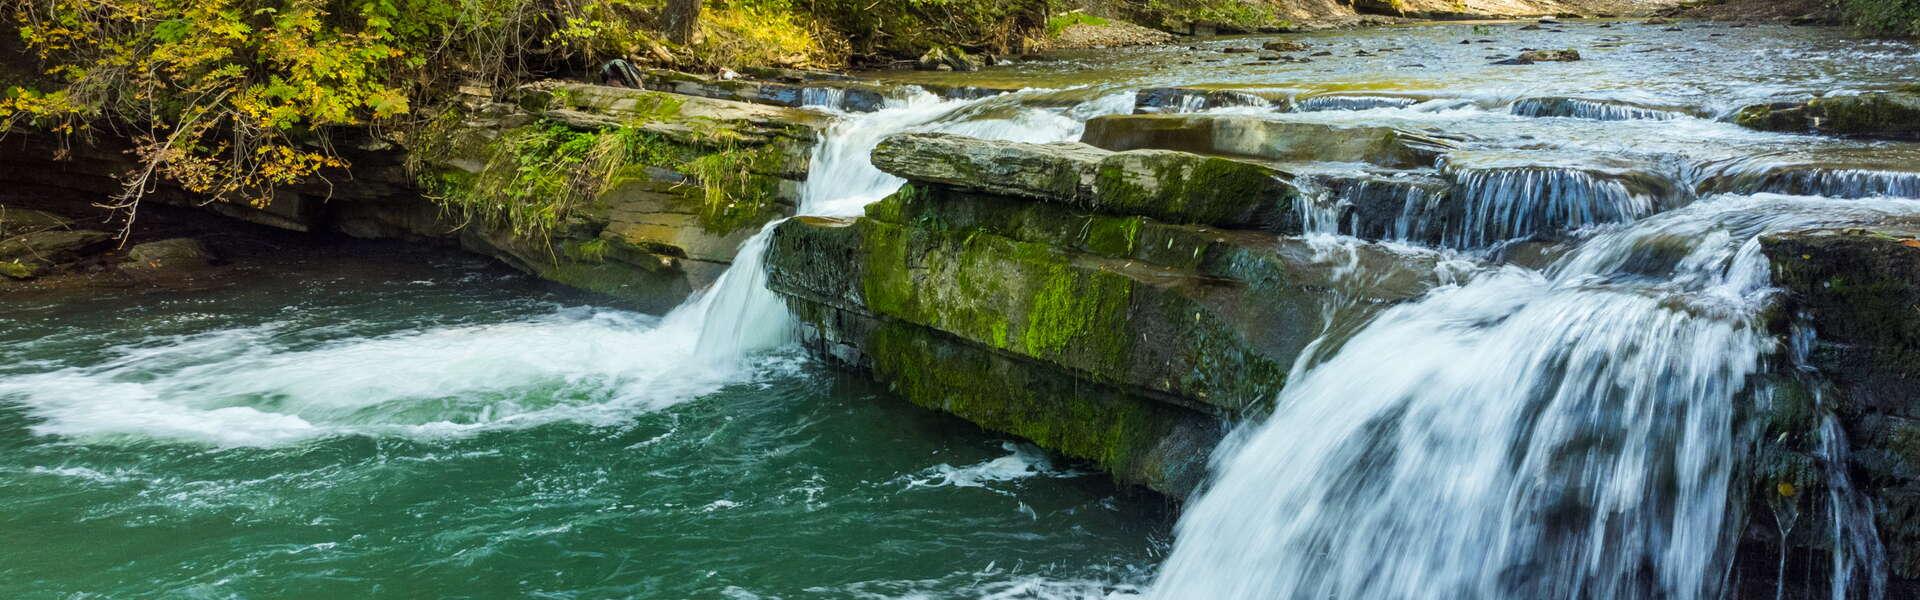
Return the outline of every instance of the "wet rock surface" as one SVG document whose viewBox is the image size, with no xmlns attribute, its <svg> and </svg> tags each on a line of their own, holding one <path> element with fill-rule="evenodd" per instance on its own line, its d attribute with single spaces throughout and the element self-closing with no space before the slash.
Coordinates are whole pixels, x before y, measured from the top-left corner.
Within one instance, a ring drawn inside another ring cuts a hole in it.
<svg viewBox="0 0 1920 600">
<path fill-rule="evenodd" d="M 1920 221 L 1863 228 L 1815 229 L 1764 237 L 1764 250 L 1773 264 L 1775 281 L 1788 292 L 1784 313 L 1808 326 L 1814 342 L 1807 359 L 1830 384 L 1854 454 L 1855 485 L 1864 486 L 1880 503 L 1872 514 L 1887 547 L 1889 563 L 1897 578 L 1920 579 L 1920 316 Z"/>
<path fill-rule="evenodd" d="M 1749 128 L 1770 131 L 1811 133 L 1902 140 L 1920 140 L 1920 91 L 1902 90 L 1898 91 L 1830 95 L 1802 102 L 1765 104 L 1745 107 L 1734 116 L 1734 122 Z"/>
</svg>

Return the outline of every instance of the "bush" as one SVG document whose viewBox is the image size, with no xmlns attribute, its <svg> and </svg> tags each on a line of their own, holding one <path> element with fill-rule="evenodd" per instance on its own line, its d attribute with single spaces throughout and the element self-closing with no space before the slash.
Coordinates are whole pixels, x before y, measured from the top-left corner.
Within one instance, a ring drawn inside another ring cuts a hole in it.
<svg viewBox="0 0 1920 600">
<path fill-rule="evenodd" d="M 1912 37 L 1920 37 L 1920 0 L 1844 0 L 1844 8 L 1849 22 L 1873 34 Z"/>
</svg>

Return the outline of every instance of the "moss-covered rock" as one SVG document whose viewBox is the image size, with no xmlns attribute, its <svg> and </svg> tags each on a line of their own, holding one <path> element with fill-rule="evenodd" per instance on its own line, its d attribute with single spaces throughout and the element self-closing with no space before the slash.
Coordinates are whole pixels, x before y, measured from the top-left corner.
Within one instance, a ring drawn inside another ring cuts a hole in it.
<svg viewBox="0 0 1920 600">
<path fill-rule="evenodd" d="M 1735 123 L 1749 128 L 1768 131 L 1819 133 L 1823 134 L 1908 140 L 1920 139 L 1920 92 L 1896 91 L 1823 96 L 1799 103 L 1779 103 L 1748 106 L 1737 112 L 1733 119 Z"/>
<path fill-rule="evenodd" d="M 520 89 L 518 104 L 494 104 L 450 115 L 410 144 L 421 186 L 453 216 L 441 231 L 456 230 L 464 246 L 499 258 L 512 266 L 566 285 L 609 295 L 646 310 L 666 310 L 715 279 L 753 231 L 794 211 L 816 131 L 827 122 L 821 113 L 660 92 L 588 85 L 548 83 Z"/>
<path fill-rule="evenodd" d="M 1117 216 L 1142 216 L 1170 222 L 1298 233 L 1299 224 L 1294 205 L 1297 193 L 1276 168 L 1251 162 L 1182 152 L 1147 150 L 1114 153 L 1078 143 L 1034 144 L 989 141 L 944 134 L 902 134 L 887 139 L 874 150 L 873 162 L 880 169 L 909 179 L 1084 208 Z"/>
<path fill-rule="evenodd" d="M 1264 413 L 1284 380 L 1288 366 L 1323 329 L 1326 311 L 1350 307 L 1363 311 L 1416 296 L 1433 284 L 1432 267 L 1376 248 L 1357 248 L 1352 259 L 1376 279 L 1363 292 L 1344 285 L 1340 270 L 1353 262 L 1327 260 L 1305 243 L 1251 230 L 1223 230 L 1034 199 L 984 193 L 921 181 L 876 204 L 860 219 L 793 218 L 776 228 L 768 254 L 769 287 L 789 300 L 819 354 L 871 370 L 912 401 L 958 414 L 990 428 L 1028 437 L 1047 447 L 1099 462 L 1122 477 L 1179 496 L 1187 492 L 1212 442 L 1191 423 Z"/>
<path fill-rule="evenodd" d="M 72 220 L 54 214 L 36 210 L 13 208 L 0 206 L 0 239 L 53 229 L 66 229 L 72 226 Z"/>
</svg>

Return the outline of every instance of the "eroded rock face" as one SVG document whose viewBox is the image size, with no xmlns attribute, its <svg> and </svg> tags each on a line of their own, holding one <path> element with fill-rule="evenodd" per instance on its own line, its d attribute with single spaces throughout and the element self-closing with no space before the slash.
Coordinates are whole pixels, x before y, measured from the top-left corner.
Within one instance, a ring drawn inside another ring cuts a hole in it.
<svg viewBox="0 0 1920 600">
<path fill-rule="evenodd" d="M 1794 132 L 1907 140 L 1920 140 L 1920 91 L 1896 91 L 1827 96 L 1798 103 L 1784 103 L 1749 106 L 1740 110 L 1734 117 L 1734 122 L 1749 128 L 1768 131 Z"/>
<path fill-rule="evenodd" d="M 1293 202 L 1292 189 L 1271 166 L 1165 150 L 1110 152 L 1079 144 L 1016 144 L 912 133 L 890 139 L 875 151 L 875 164 L 915 181 L 856 219 L 793 219 L 777 227 L 769 253 L 769 287 L 787 298 L 816 353 L 874 374 L 911 400 L 1106 466 L 1120 478 L 1182 498 L 1199 480 L 1223 419 L 1262 414 L 1296 356 L 1321 332 L 1327 311 L 1368 311 L 1416 296 L 1435 283 L 1431 259 L 1367 245 L 1332 260 L 1304 241 L 1273 236 L 1262 214 Z M 1223 193 L 1237 172 L 1259 182 L 1255 194 Z M 1366 286 L 1344 279 L 1355 270 L 1365 273 Z"/>
<path fill-rule="evenodd" d="M 518 103 L 483 106 L 433 140 L 422 140 L 425 175 L 456 216 L 421 219 L 411 213 L 388 211 L 356 224 L 379 235 L 396 228 L 457 239 L 464 248 L 495 257 L 519 269 L 568 286 L 609 295 L 643 310 L 665 311 L 722 274 L 743 241 L 769 221 L 792 214 L 808 169 L 808 158 L 818 130 L 830 121 L 821 113 L 765 105 L 649 91 L 576 84 L 543 84 L 524 89 Z M 545 155 L 566 144 L 591 146 L 618 158 L 590 161 Z M 486 213 L 487 207 L 525 202 L 549 207 L 530 215 Z M 521 164 L 551 160 L 561 165 L 529 182 Z M 528 187 L 544 190 L 531 200 L 507 196 Z M 478 211 L 479 218 L 459 218 L 462 210 Z"/>
<path fill-rule="evenodd" d="M 1877 500 L 1873 516 L 1896 578 L 1920 579 L 1920 223 L 1903 223 L 1867 229 L 1835 229 L 1794 232 L 1763 237 L 1763 249 L 1772 262 L 1775 283 L 1789 292 L 1782 321 L 1798 321 L 1811 328 L 1814 342 L 1807 359 L 1830 387 L 1827 401 L 1848 434 L 1852 458 L 1853 485 Z M 1811 436 L 1817 425 L 1813 400 L 1800 396 L 1774 408 L 1775 419 L 1789 425 L 1769 437 L 1785 445 Z M 1796 471 L 1783 476 L 1809 479 L 1802 487 L 1821 484 L 1820 477 Z"/>
</svg>

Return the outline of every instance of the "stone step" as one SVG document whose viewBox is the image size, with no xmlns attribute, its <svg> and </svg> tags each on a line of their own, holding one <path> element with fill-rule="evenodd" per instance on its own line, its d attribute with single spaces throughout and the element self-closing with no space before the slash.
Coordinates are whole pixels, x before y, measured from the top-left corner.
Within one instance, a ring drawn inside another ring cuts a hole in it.
<svg viewBox="0 0 1920 600">
<path fill-rule="evenodd" d="M 1432 166 L 1440 154 L 1455 147 L 1456 142 L 1437 135 L 1386 127 L 1361 126 L 1355 127 L 1288 121 L 1237 115 L 1120 115 L 1099 117 L 1088 121 L 1082 142 L 1113 151 L 1156 149 L 1291 162 L 1363 162 L 1393 168 Z"/>
</svg>

